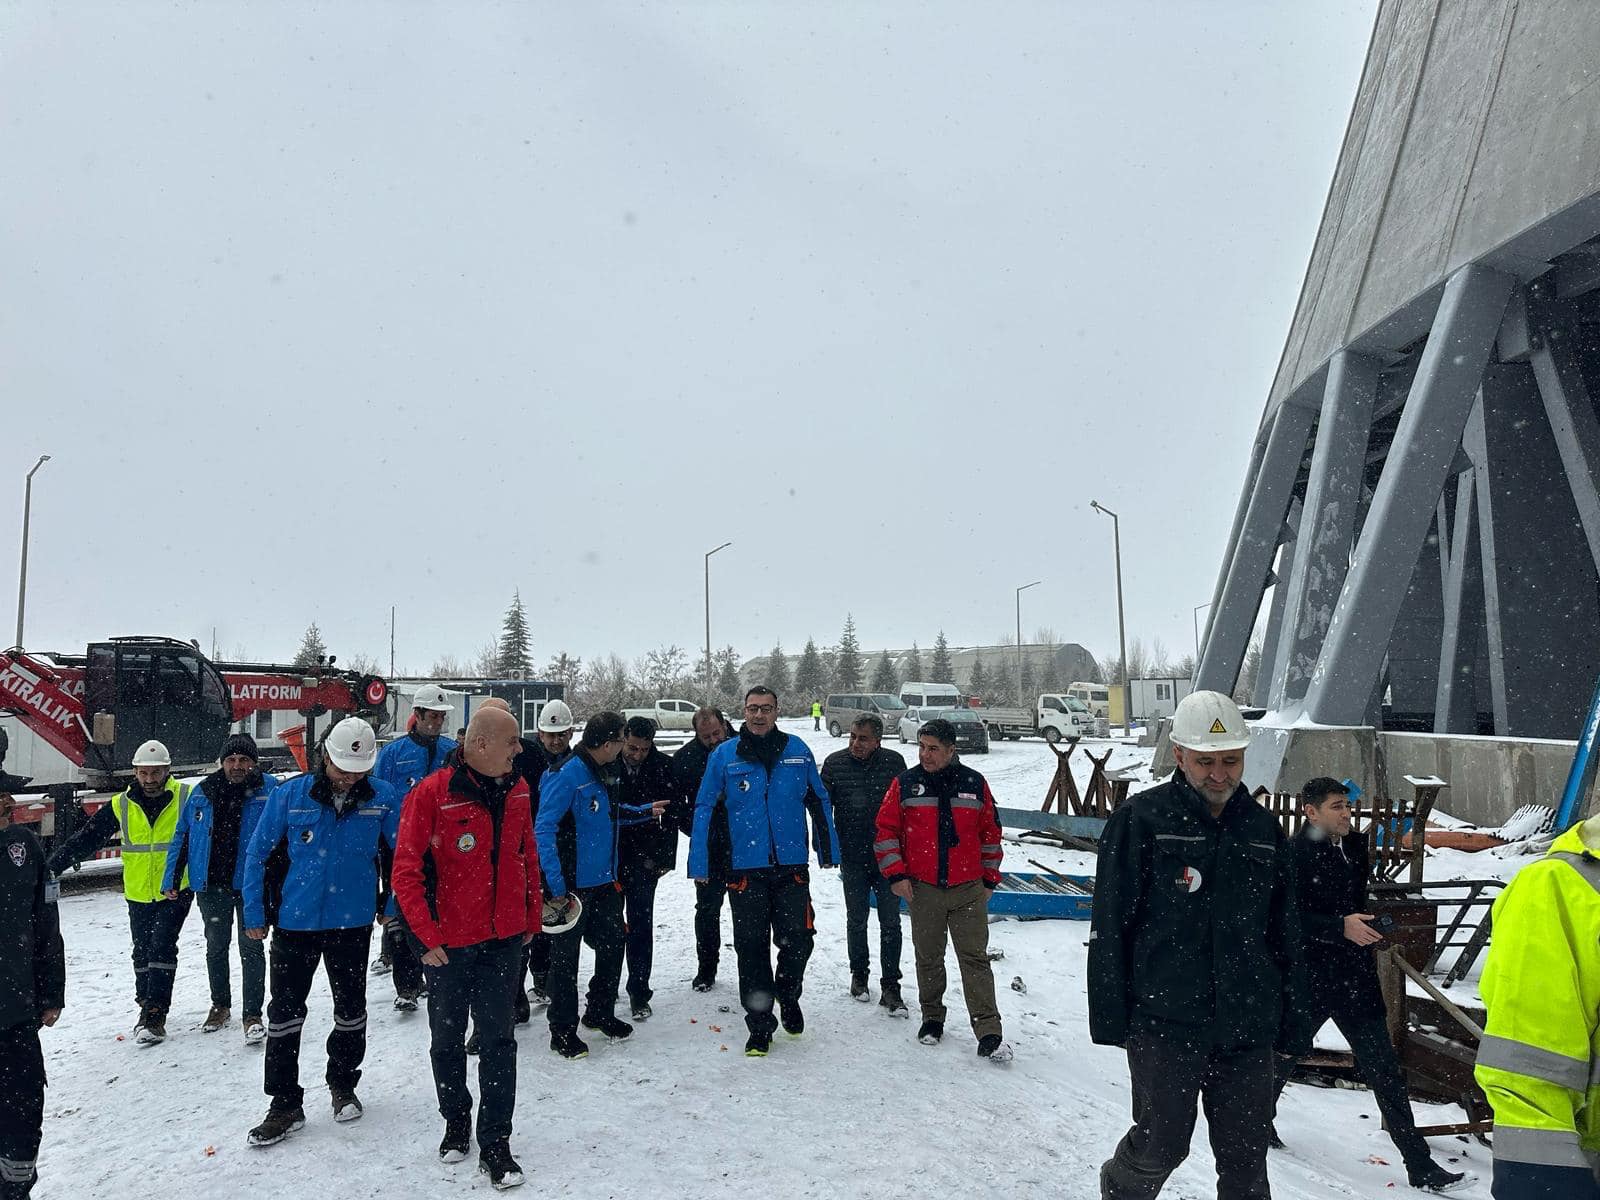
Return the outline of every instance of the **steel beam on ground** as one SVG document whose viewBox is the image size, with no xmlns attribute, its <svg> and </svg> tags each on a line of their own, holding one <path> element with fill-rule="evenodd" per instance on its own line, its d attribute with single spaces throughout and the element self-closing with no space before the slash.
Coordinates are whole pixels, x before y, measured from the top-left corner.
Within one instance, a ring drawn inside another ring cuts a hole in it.
<svg viewBox="0 0 1600 1200">
<path fill-rule="evenodd" d="M 1411 577 L 1462 434 L 1516 280 L 1477 263 L 1457 270 L 1447 283 L 1408 400 L 1402 414 L 1306 696 L 1306 711 L 1320 725 L 1358 724 L 1380 669 Z"/>
</svg>

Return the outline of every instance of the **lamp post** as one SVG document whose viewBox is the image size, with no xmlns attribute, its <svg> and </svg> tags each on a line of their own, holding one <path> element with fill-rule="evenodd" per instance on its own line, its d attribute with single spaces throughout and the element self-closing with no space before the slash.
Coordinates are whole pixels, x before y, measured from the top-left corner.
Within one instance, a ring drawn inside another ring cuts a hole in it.
<svg viewBox="0 0 1600 1200">
<path fill-rule="evenodd" d="M 20 647 L 23 643 L 26 586 L 31 506 L 31 483 L 34 475 L 44 463 L 50 460 L 51 456 L 43 453 L 27 475 L 25 482 L 25 497 L 21 546 L 21 558 L 19 574 L 19 594 L 17 608 L 15 639 L 15 645 Z"/>
<path fill-rule="evenodd" d="M 1095 501 L 1091 501 L 1091 508 L 1113 519 L 1119 638 L 1120 669 L 1123 683 L 1124 699 L 1124 733 L 1131 729 L 1131 686 L 1127 670 L 1123 591 L 1120 564 L 1120 522 L 1118 514 L 1100 505 Z"/>
<path fill-rule="evenodd" d="M 716 553 L 732 545 L 730 540 L 705 553 L 704 557 L 705 575 L 705 655 L 706 677 L 705 698 L 710 701 L 714 685 L 710 617 L 709 584 L 709 568 L 710 558 Z"/>
<path fill-rule="evenodd" d="M 1208 601 L 1194 607 L 1192 614 L 1192 623 L 1194 627 L 1195 655 L 1196 671 L 1201 656 L 1200 641 L 1198 630 L 1198 612 L 1210 607 L 1212 602 Z"/>
<path fill-rule="evenodd" d="M 1020 597 L 1022 592 L 1039 584 L 1043 581 L 1034 581 L 1016 588 L 1016 632 L 1017 654 L 1017 703 L 1019 707 L 1031 707 L 1023 694 L 1023 656 L 1020 614 Z"/>
</svg>

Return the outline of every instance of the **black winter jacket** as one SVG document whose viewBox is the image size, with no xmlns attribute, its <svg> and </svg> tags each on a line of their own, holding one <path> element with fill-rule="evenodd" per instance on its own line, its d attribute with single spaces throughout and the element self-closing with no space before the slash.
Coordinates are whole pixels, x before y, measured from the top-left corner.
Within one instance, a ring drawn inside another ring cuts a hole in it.
<svg viewBox="0 0 1600 1200">
<path fill-rule="evenodd" d="M 64 1007 L 65 964 L 55 891 L 42 843 L 32 831 L 15 825 L 0 831 L 0 1030 L 28 1024 L 37 1029 L 43 1010 Z"/>
<path fill-rule="evenodd" d="M 1386 1014 L 1372 948 L 1359 946 L 1343 936 L 1343 918 L 1350 914 L 1367 912 L 1369 857 L 1364 835 L 1354 833 L 1337 843 L 1317 833 L 1308 822 L 1292 841 L 1297 877 L 1297 895 L 1304 939 L 1309 995 L 1315 1013 L 1324 1017 L 1334 1014 L 1371 1018 Z"/>
<path fill-rule="evenodd" d="M 1100 840 L 1088 965 L 1088 995 L 1091 1039 L 1098 1044 L 1124 1045 L 1131 1033 L 1141 1031 L 1233 1049 L 1273 1046 L 1283 1053 L 1302 1053 L 1309 1048 L 1301 938 L 1290 847 L 1275 819 L 1239 786 L 1217 820 L 1200 794 L 1177 773 L 1171 781 L 1129 798 L 1110 818 Z"/>
<path fill-rule="evenodd" d="M 678 831 L 670 815 L 682 797 L 674 772 L 672 759 L 657 749 L 653 749 L 636 772 L 619 757 L 618 764 L 620 771 L 619 799 L 624 804 L 644 806 L 663 799 L 669 802 L 668 814 L 661 819 L 624 819 L 619 832 L 619 867 L 622 872 L 660 876 L 675 867 Z"/>
<path fill-rule="evenodd" d="M 667 820 L 675 822 L 680 832 L 692 837 L 695 803 L 711 751 L 696 738 L 678 749 L 671 757 L 674 775 L 682 800 L 668 811 Z M 725 879 L 731 870 L 731 837 L 726 808 L 719 803 L 713 812 L 707 846 L 711 877 Z"/>
<path fill-rule="evenodd" d="M 874 846 L 876 820 L 890 782 L 908 769 L 904 757 L 896 751 L 880 746 L 865 762 L 857 761 L 846 747 L 829 755 L 819 770 L 832 800 L 834 820 L 840 844 L 840 862 L 876 869 Z"/>
</svg>

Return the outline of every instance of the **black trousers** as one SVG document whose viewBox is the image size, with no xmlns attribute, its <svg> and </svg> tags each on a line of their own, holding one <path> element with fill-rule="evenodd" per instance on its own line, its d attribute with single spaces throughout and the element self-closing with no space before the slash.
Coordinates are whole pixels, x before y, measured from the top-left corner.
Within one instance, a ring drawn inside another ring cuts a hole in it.
<svg viewBox="0 0 1600 1200">
<path fill-rule="evenodd" d="M 280 1106 L 298 1106 L 305 1095 L 299 1083 L 299 1059 L 302 1029 L 307 1013 L 306 1003 L 319 961 L 325 969 L 333 999 L 334 1025 L 326 1044 L 328 1059 L 326 1079 L 329 1086 L 353 1090 L 359 1081 L 366 1047 L 366 985 L 372 927 L 316 931 L 275 930 L 272 936 L 269 967 L 270 997 L 267 1009 L 267 1039 L 264 1068 L 266 1093 Z"/>
<path fill-rule="evenodd" d="M 653 961 L 653 909 L 660 877 L 653 868 L 625 869 L 622 877 L 625 923 L 627 982 L 626 989 L 630 1000 L 636 1003 L 648 1002 L 654 996 L 650 981 Z"/>
<path fill-rule="evenodd" d="M 874 865 L 846 861 L 840 863 L 840 874 L 846 907 L 846 932 L 849 963 L 852 974 L 869 974 L 871 959 L 868 935 L 868 920 L 871 909 L 870 897 L 876 893 L 881 977 L 883 984 L 898 984 L 901 978 L 900 964 L 902 941 L 900 899 L 892 892 L 892 886 Z"/>
<path fill-rule="evenodd" d="M 22 1200 L 28 1196 L 37 1177 L 36 1160 L 41 1141 L 46 1077 L 37 1021 L 30 1021 L 0 1031 L 0 1200 Z"/>
<path fill-rule="evenodd" d="M 437 967 L 424 965 L 428 986 L 428 1007 L 431 1037 L 430 1055 L 440 1113 L 447 1122 L 471 1116 L 473 1099 L 467 1088 L 465 1042 L 469 1013 L 479 1036 L 478 1079 L 480 1100 L 476 1132 L 480 1149 L 510 1139 L 516 1095 L 517 1049 L 514 1034 L 514 993 L 519 984 L 524 949 L 520 936 L 447 949 L 448 963 Z"/>
<path fill-rule="evenodd" d="M 525 948 L 524 954 L 527 973 L 542 986 L 550 967 L 550 950 L 551 936 L 537 931 L 533 938 Z M 519 978 L 518 987 L 522 986 Z"/>
<path fill-rule="evenodd" d="M 392 978 L 397 996 L 417 997 L 422 992 L 425 979 L 418 949 L 402 916 L 397 915 L 385 925 L 381 936 L 384 953 L 383 957 L 392 965 Z"/>
<path fill-rule="evenodd" d="M 779 1024 L 773 1010 L 775 1001 L 799 1001 L 805 967 L 814 947 L 814 917 L 809 894 L 809 874 L 805 867 L 781 867 L 733 874 L 728 884 L 735 950 L 738 962 L 740 997 L 750 1032 L 770 1036 Z M 773 946 L 777 948 L 776 974 L 773 967 Z"/>
<path fill-rule="evenodd" d="M 128 901 L 128 905 L 137 1003 L 146 1016 L 163 1022 L 170 1007 L 178 956 L 178 938 L 193 902 L 193 892 L 183 890 L 175 900 L 161 900 L 149 903 Z"/>
<path fill-rule="evenodd" d="M 1101 1170 L 1101 1200 L 1149 1200 L 1159 1194 L 1169 1175 L 1187 1158 L 1194 1130 L 1197 1097 L 1204 1107 L 1218 1176 L 1217 1200 L 1270 1200 L 1266 1162 L 1271 1119 L 1274 1053 L 1270 1047 L 1231 1051 L 1141 1032 L 1131 1036 L 1127 1045 L 1134 1123 Z"/>
<path fill-rule="evenodd" d="M 1351 1046 L 1358 1072 L 1373 1094 L 1392 1141 L 1400 1152 L 1409 1174 L 1416 1174 L 1425 1169 L 1432 1161 L 1427 1141 L 1418 1134 L 1400 1064 L 1390 1039 L 1384 1018 L 1380 1016 L 1361 1017 L 1331 1012 L 1324 1007 L 1313 1009 L 1311 1016 L 1318 1030 L 1330 1017 Z M 1274 1111 L 1294 1066 L 1294 1059 L 1280 1057 L 1275 1082 Z"/>
<path fill-rule="evenodd" d="M 588 984 L 585 1012 L 606 1016 L 614 1015 L 625 952 L 625 935 L 622 892 L 615 883 L 601 886 L 576 890 L 584 906 L 577 927 L 560 934 L 549 935 L 550 957 L 547 985 L 550 1001 L 547 1013 L 550 1029 L 575 1028 L 578 1022 L 577 981 L 581 944 L 586 943 L 594 950 L 594 972 Z"/>
<path fill-rule="evenodd" d="M 721 911 L 724 898 L 727 894 L 727 875 L 713 868 L 705 882 L 696 884 L 695 912 L 694 920 L 698 973 L 708 978 L 716 976 L 720 958 L 721 939 Z"/>
</svg>

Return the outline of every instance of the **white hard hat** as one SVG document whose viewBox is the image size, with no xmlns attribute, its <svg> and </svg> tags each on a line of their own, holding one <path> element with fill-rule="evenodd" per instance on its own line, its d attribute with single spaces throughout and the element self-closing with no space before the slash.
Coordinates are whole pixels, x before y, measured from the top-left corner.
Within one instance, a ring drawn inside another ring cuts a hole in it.
<svg viewBox="0 0 1600 1200">
<path fill-rule="evenodd" d="M 545 901 L 542 908 L 541 923 L 542 931 L 547 934 L 559 934 L 567 932 L 575 928 L 583 912 L 583 905 L 577 894 L 569 892 L 561 904 L 551 901 Z"/>
<path fill-rule="evenodd" d="M 370 725 L 360 717 L 348 717 L 335 725 L 328 735 L 324 745 L 326 753 L 336 767 L 345 772 L 367 772 L 373 767 L 377 752 L 376 738 Z"/>
<path fill-rule="evenodd" d="M 563 701 L 558 699 L 550 701 L 543 706 L 538 717 L 537 728 L 539 732 L 552 733 L 566 732 L 574 728 L 574 722 L 570 707 Z"/>
<path fill-rule="evenodd" d="M 412 708 L 421 710 L 445 712 L 451 710 L 451 704 L 444 689 L 436 684 L 425 684 L 416 691 L 412 701 Z"/>
<path fill-rule="evenodd" d="M 145 766 L 171 766 L 170 754 L 166 746 L 158 740 L 148 740 L 137 748 L 132 760 L 132 765 L 136 767 Z"/>
<path fill-rule="evenodd" d="M 1216 691 L 1194 691 L 1178 703 L 1173 716 L 1170 739 L 1173 744 L 1192 750 L 1215 752 L 1248 748 L 1250 737 L 1239 709 L 1231 698 Z"/>
</svg>

